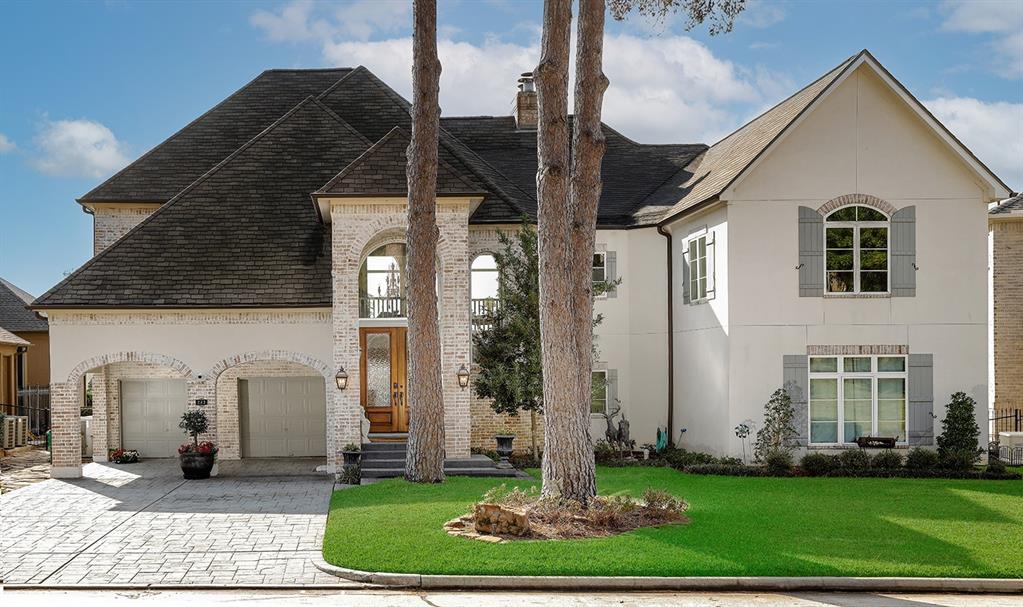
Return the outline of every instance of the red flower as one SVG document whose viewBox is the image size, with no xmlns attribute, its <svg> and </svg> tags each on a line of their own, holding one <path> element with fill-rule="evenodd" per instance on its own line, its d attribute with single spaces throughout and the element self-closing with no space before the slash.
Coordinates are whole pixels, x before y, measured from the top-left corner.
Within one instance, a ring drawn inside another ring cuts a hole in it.
<svg viewBox="0 0 1023 607">
<path fill-rule="evenodd" d="M 178 451 L 179 454 L 184 454 L 188 453 L 192 450 L 192 446 L 190 443 L 186 443 L 179 446 Z"/>
<path fill-rule="evenodd" d="M 198 452 L 203 455 L 216 454 L 217 450 L 216 446 L 211 442 L 205 441 L 198 444 Z"/>
</svg>

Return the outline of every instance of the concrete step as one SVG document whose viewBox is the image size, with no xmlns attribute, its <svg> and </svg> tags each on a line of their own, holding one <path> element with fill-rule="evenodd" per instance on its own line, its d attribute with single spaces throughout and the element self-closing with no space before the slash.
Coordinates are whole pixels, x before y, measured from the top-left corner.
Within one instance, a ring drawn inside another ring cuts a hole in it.
<svg viewBox="0 0 1023 607">
<path fill-rule="evenodd" d="M 375 452 L 371 454 L 364 454 L 361 463 L 363 469 L 400 468 L 404 468 L 406 460 L 403 453 L 400 458 L 396 454 L 381 452 Z M 466 459 L 446 459 L 444 465 L 446 470 L 451 470 L 471 468 L 495 468 L 495 463 L 485 456 L 475 455 Z"/>
<path fill-rule="evenodd" d="M 403 453 L 407 451 L 407 443 L 402 443 L 379 442 L 377 443 L 363 443 L 362 446 L 363 453 L 380 452 L 401 452 Z"/>
<path fill-rule="evenodd" d="M 449 476 L 482 477 L 499 477 L 508 478 L 517 476 L 517 471 L 513 469 L 479 468 L 460 468 L 450 469 L 445 466 L 445 474 Z M 378 468 L 372 468 L 368 469 L 363 467 L 362 472 L 362 476 L 366 478 L 396 478 L 404 476 L 404 467 Z"/>
</svg>

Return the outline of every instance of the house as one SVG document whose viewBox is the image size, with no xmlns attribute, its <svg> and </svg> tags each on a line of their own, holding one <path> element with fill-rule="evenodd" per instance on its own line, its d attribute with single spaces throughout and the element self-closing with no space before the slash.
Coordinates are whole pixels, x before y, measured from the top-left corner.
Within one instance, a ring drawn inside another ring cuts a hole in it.
<svg viewBox="0 0 1023 607">
<path fill-rule="evenodd" d="M 0 326 L 0 413 L 7 414 L 15 414 L 17 399 L 19 361 L 28 347 L 30 343 Z"/>
<path fill-rule="evenodd" d="M 993 379 L 991 383 L 993 417 L 1012 416 L 1016 410 L 1023 410 L 1023 320 L 1023 264 L 1020 259 L 1023 252 L 1023 195 L 1018 194 L 994 206 L 989 212 L 989 225 L 991 245 L 991 287 L 992 291 L 991 314 L 991 360 Z M 1015 424 L 1006 423 L 997 430 L 1015 430 Z"/>
<path fill-rule="evenodd" d="M 930 444 L 936 422 L 931 415 L 948 393 L 964 389 L 978 399 L 978 417 L 987 414 L 985 243 L 988 203 L 1009 196 L 1009 189 L 923 108 L 868 52 L 862 51 L 715 145 L 641 145 L 604 126 L 607 142 L 593 269 L 595 280 L 623 278 L 619 288 L 594 302 L 605 320 L 598 328 L 594 374 L 606 379 L 606 392 L 594 396 L 591 436 L 603 435 L 602 411 L 622 407 L 637 442 L 652 442 L 659 426 L 688 447 L 733 455 L 743 449 L 732 428 L 745 421 L 759 424 L 763 404 L 777 387 L 788 386 L 796 405 L 802 437 L 812 448 L 843 447 L 862 434 L 896 436 L 901 444 Z M 80 475 L 78 413 L 87 374 L 92 377 L 94 459 L 103 460 L 111 447 L 139 448 L 145 456 L 170 456 L 182 438 L 175 422 L 186 407 L 205 407 L 223 457 L 315 456 L 336 467 L 341 446 L 352 441 L 401 440 L 411 403 L 405 402 L 405 150 L 410 124 L 407 102 L 364 69 L 270 70 L 77 201 L 94 216 L 96 256 L 34 303 L 50 321 L 55 438 L 53 475 Z M 438 171 L 439 291 L 447 458 L 466 457 L 497 431 L 528 433 L 528 418 L 500 418 L 459 385 L 458 370 L 470 365 L 473 311 L 492 305 L 497 235 L 535 216 L 536 99 L 531 80 L 522 78 L 512 116 L 442 118 Z"/>
<path fill-rule="evenodd" d="M 49 341 L 47 320 L 29 307 L 35 297 L 0 277 L 0 326 L 25 342 L 13 356 L 12 373 L 14 378 L 12 390 L 17 391 L 29 387 L 46 387 L 49 383 L 50 372 L 49 365 Z M 5 402 L 15 405 L 16 395 Z"/>
</svg>

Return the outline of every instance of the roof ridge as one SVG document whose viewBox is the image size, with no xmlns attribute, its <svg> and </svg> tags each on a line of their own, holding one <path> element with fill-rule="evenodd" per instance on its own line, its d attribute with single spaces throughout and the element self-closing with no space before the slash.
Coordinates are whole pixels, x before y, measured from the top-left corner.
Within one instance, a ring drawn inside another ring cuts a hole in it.
<svg viewBox="0 0 1023 607">
<path fill-rule="evenodd" d="M 18 287 L 9 281 L 0 277 L 0 286 L 2 286 L 12 293 L 27 304 L 33 301 L 35 297 Z"/>
<path fill-rule="evenodd" d="M 288 119 L 309 102 L 314 102 L 316 107 L 323 108 L 322 104 L 316 102 L 315 96 L 310 95 L 228 156 L 179 192 L 102 251 L 88 260 L 81 266 L 69 274 L 62 280 L 33 301 L 32 307 L 45 307 L 42 301 L 74 278 L 128 241 L 131 236 L 160 216 L 168 209 L 173 207 L 183 196 L 195 187 L 206 180 L 235 158 Z M 341 124 L 351 127 L 342 120 Z"/>
<path fill-rule="evenodd" d="M 378 150 L 398 132 L 404 130 L 396 125 L 378 140 L 372 144 L 355 159 L 342 169 L 325 184 L 313 194 L 324 193 L 328 189 L 333 187 L 347 176 L 356 168 L 362 164 Z"/>
<path fill-rule="evenodd" d="M 346 70 L 352 70 L 356 68 L 339 66 L 337 67 L 309 68 L 269 68 L 263 71 L 263 73 L 270 72 L 322 72 Z"/>
</svg>

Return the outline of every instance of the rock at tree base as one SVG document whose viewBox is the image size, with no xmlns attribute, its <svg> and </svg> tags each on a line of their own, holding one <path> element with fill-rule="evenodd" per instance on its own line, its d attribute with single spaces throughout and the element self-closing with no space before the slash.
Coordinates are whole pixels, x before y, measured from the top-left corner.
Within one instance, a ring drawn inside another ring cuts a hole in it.
<svg viewBox="0 0 1023 607">
<path fill-rule="evenodd" d="M 504 507 L 498 504 L 483 503 L 475 505 L 473 517 L 475 532 L 493 535 L 504 535 L 519 536 L 528 535 L 530 531 L 530 523 L 525 512 Z"/>
</svg>

